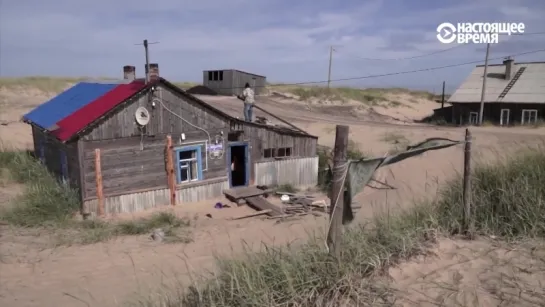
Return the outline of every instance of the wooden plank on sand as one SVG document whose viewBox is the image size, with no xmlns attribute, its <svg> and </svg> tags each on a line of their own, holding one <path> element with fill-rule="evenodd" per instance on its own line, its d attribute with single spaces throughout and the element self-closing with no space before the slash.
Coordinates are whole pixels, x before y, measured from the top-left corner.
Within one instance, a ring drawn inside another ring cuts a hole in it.
<svg viewBox="0 0 545 307">
<path fill-rule="evenodd" d="M 281 208 L 271 203 L 264 198 L 260 196 L 253 196 L 255 197 L 250 197 L 246 198 L 246 201 L 248 205 L 256 209 L 261 211 L 266 210 L 270 210 L 272 211 L 267 214 L 270 216 L 274 216 L 283 215 Z"/>
</svg>

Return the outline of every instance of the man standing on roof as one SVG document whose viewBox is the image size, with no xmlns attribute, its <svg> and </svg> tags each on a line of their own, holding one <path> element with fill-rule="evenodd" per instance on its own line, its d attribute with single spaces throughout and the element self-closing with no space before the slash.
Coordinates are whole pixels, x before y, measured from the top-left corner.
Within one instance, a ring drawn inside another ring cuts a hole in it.
<svg viewBox="0 0 545 307">
<path fill-rule="evenodd" d="M 236 96 L 244 102 L 244 116 L 246 121 L 251 122 L 252 120 L 253 107 L 255 102 L 254 96 L 254 92 L 251 88 L 249 84 L 250 83 L 246 83 L 242 95 Z"/>
</svg>

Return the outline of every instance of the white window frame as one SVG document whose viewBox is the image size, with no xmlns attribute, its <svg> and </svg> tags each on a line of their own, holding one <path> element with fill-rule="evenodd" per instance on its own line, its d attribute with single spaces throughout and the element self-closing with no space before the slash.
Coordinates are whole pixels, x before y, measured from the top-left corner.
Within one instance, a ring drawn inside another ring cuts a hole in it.
<svg viewBox="0 0 545 307">
<path fill-rule="evenodd" d="M 523 109 L 521 115 L 521 123 L 522 125 L 529 124 L 533 124 L 537 123 L 538 115 L 538 110 L 536 109 Z M 524 116 L 527 112 L 530 114 L 528 123 L 525 122 L 525 118 Z M 531 115 L 534 114 L 535 114 L 535 116 L 533 121 L 532 123 L 532 119 Z"/>
<path fill-rule="evenodd" d="M 505 126 L 509 125 L 510 119 L 510 109 L 501 109 L 500 112 L 500 124 L 501 126 Z M 504 111 L 507 111 L 507 121 L 505 124 L 503 121 L 503 115 Z"/>
<path fill-rule="evenodd" d="M 479 113 L 477 112 L 469 112 L 469 124 L 472 125 L 477 125 L 479 120 Z M 475 115 L 475 121 L 473 124 L 472 119 L 472 115 Z"/>
<path fill-rule="evenodd" d="M 181 184 L 186 183 L 202 180 L 202 152 L 200 146 L 183 146 L 185 147 L 176 148 L 174 149 L 176 153 L 177 173 L 177 184 Z M 195 157 L 191 158 L 184 159 L 180 159 L 180 154 L 183 152 L 189 152 L 194 153 Z M 182 174 L 185 173 L 187 179 L 182 180 Z M 193 173 L 192 163 L 195 163 L 195 167 L 194 171 L 197 173 Z"/>
<path fill-rule="evenodd" d="M 186 180 L 181 180 L 181 176 L 180 179 L 180 183 L 185 183 L 189 182 L 198 181 L 199 180 L 198 175 L 198 158 L 191 158 L 189 159 L 185 159 L 179 160 L 180 174 L 184 173 L 185 172 L 187 176 L 187 178 L 191 178 Z M 193 175 L 192 171 L 191 162 L 195 163 L 197 167 L 197 173 Z M 195 154 L 197 154 L 196 152 L 195 150 Z"/>
</svg>

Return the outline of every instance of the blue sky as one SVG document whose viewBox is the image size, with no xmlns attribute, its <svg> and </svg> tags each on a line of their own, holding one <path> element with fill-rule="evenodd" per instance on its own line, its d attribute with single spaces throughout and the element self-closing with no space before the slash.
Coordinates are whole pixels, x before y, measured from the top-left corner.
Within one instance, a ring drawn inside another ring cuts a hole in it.
<svg viewBox="0 0 545 307">
<path fill-rule="evenodd" d="M 462 0 L 452 1 L 422 0 L 416 1 L 394 0 L 290 0 L 154 0 L 107 0 L 79 1 L 69 0 L 27 1 L 0 0 L 0 76 L 48 75 L 53 76 L 122 76 L 122 65 L 135 65 L 139 76 L 144 75 L 144 47 L 135 45 L 145 39 L 160 42 L 150 46 L 151 62 L 159 63 L 161 76 L 174 81 L 202 81 L 202 70 L 228 68 L 233 68 L 266 75 L 271 82 L 298 82 L 327 80 L 329 45 L 335 46 L 332 77 L 338 79 L 380 74 L 484 60 L 483 45 L 464 45 L 449 52 L 408 60 L 367 60 L 372 59 L 397 59 L 422 55 L 453 47 L 440 44 L 435 37 L 437 26 L 443 22 L 525 22 L 527 32 L 545 32 L 545 0 Z M 404 75 L 341 82 L 333 84 L 366 87 L 408 87 L 440 91 L 441 83 L 445 79 L 448 89 L 455 88 L 469 73 L 474 65 Z M 545 35 L 500 37 L 500 45 L 492 45 L 491 58 L 545 48 Z M 545 60 L 545 52 L 532 55 L 515 57 L 515 61 Z"/>
</svg>

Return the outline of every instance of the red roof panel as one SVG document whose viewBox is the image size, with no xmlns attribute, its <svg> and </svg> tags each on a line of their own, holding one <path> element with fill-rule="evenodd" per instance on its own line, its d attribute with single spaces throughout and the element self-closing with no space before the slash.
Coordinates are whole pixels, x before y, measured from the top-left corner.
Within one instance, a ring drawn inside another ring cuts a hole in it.
<svg viewBox="0 0 545 307">
<path fill-rule="evenodd" d="M 132 96 L 141 90 L 146 86 L 144 82 L 139 80 L 126 84 L 121 84 L 95 100 L 74 112 L 60 121 L 56 124 L 59 128 L 52 132 L 54 135 L 62 141 L 66 141 L 83 129 Z"/>
</svg>

